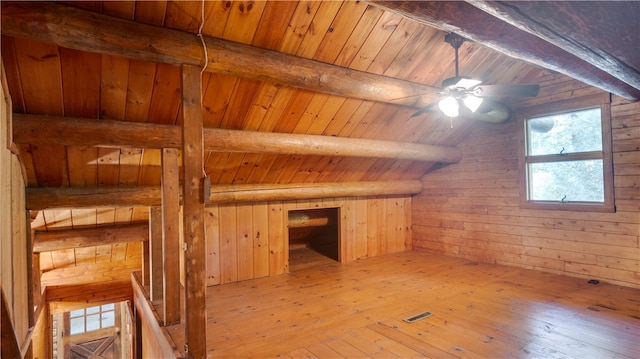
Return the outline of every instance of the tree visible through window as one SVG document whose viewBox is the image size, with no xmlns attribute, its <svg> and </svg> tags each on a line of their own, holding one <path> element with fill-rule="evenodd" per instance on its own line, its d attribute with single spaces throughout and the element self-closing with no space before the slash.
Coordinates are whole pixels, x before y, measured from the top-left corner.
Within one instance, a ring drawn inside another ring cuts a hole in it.
<svg viewBox="0 0 640 359">
<path fill-rule="evenodd" d="M 612 172 L 606 168 L 610 167 L 610 141 L 606 137 L 610 132 L 610 119 L 601 105 L 596 107 L 562 112 L 562 110 L 548 114 L 536 115 L 522 118 L 523 124 L 524 151 L 521 157 L 521 169 L 523 173 L 523 204 L 537 208 L 584 210 L 597 210 L 609 206 L 612 210 Z M 542 106 L 539 110 L 545 110 Z"/>
<path fill-rule="evenodd" d="M 529 183 L 529 200 L 572 202 L 580 201 L 587 202 L 604 202 L 604 190 L 602 148 L 602 138 L 600 108 L 527 119 L 526 124 L 528 144 L 527 148 Z"/>
</svg>

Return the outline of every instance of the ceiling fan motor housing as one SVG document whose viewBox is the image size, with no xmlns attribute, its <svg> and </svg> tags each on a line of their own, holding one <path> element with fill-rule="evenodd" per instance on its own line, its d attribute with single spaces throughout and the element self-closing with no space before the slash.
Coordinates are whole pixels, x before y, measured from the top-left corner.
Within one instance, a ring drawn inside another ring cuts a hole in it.
<svg viewBox="0 0 640 359">
<path fill-rule="evenodd" d="M 457 77 L 446 78 L 442 83 L 442 88 L 446 90 L 466 90 L 471 88 L 481 83 L 481 81 L 472 78 L 467 76 L 455 76 Z"/>
<path fill-rule="evenodd" d="M 457 50 L 462 44 L 465 40 L 464 38 L 457 34 L 450 32 L 452 33 L 447 33 L 445 36 L 445 42 L 449 43 L 453 48 Z"/>
</svg>

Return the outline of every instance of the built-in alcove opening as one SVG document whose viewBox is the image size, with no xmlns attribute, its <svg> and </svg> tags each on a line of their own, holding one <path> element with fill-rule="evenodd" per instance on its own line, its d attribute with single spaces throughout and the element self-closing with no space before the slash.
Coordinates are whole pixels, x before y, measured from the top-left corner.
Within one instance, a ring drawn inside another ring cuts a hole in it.
<svg viewBox="0 0 640 359">
<path fill-rule="evenodd" d="M 317 265 L 331 261 L 340 261 L 339 220 L 339 208 L 319 208 L 317 209 L 293 210 L 288 212 L 289 256 L 289 267 L 290 271 Z"/>
</svg>

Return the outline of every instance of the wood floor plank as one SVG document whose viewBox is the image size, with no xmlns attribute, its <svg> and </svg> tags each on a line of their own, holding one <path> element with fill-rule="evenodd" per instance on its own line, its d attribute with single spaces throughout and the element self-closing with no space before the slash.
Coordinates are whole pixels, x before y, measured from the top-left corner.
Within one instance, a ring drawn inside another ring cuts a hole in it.
<svg viewBox="0 0 640 359">
<path fill-rule="evenodd" d="M 385 348 L 385 344 L 381 342 L 381 338 L 367 329 L 356 329 L 345 334 L 340 338 L 364 353 L 361 357 L 378 358 L 391 358 L 410 357 L 418 353 L 415 352 L 401 356 L 395 355 L 390 351 Z M 404 351 L 412 351 L 408 348 L 404 347 Z M 365 333 L 365 331 L 369 331 L 371 333 Z"/>
<path fill-rule="evenodd" d="M 316 355 L 305 348 L 301 348 L 291 351 L 286 355 L 292 358 L 307 359 L 319 359 Z"/>
<path fill-rule="evenodd" d="M 637 353 L 632 357 L 616 352 L 616 347 L 609 350 L 594 346 L 582 340 L 577 340 L 555 333 L 550 333 L 534 342 L 550 350 L 569 356 L 580 358 L 612 358 L 628 359 L 637 358 Z"/>
<path fill-rule="evenodd" d="M 334 350 L 330 347 L 323 343 L 318 343 L 310 345 L 306 348 L 318 358 L 347 358 Z"/>
<path fill-rule="evenodd" d="M 411 251 L 363 259 L 345 264 L 332 261 L 319 261 L 316 266 L 302 266 L 297 270 L 282 275 L 207 287 L 207 311 L 209 330 L 207 342 L 211 357 L 348 358 L 408 358 L 412 357 L 463 358 L 509 357 L 518 358 L 640 358 L 640 319 L 638 315 L 640 290 L 605 284 L 593 286 L 580 279 L 497 265 L 481 264 L 465 260 Z M 179 325 L 167 329 L 179 349 L 184 341 Z M 431 311 L 434 315 L 411 324 L 402 320 L 423 311 Z"/>
<path fill-rule="evenodd" d="M 508 316 L 514 313 L 524 316 L 523 320 L 512 321 L 509 323 L 529 323 L 536 320 L 545 323 L 547 329 L 540 332 L 564 331 L 580 337 L 584 340 L 590 337 L 594 340 L 598 335 L 607 338 L 615 338 L 615 346 L 621 349 L 629 346 L 640 353 L 640 346 L 638 342 L 640 332 L 639 321 L 635 320 L 630 321 L 622 319 L 616 314 L 589 313 L 591 309 L 572 306 L 550 302 L 538 301 L 529 303 L 525 301 L 526 295 L 517 297 L 507 297 L 509 302 L 500 304 L 506 298 L 502 297 L 494 298 L 490 301 L 485 298 L 475 298 L 474 302 L 487 308 L 491 312 L 498 311 Z"/>
<path fill-rule="evenodd" d="M 366 354 L 349 343 L 339 338 L 333 337 L 321 342 L 341 355 L 346 358 L 361 358 L 366 356 Z"/>
<path fill-rule="evenodd" d="M 460 301 L 443 301 L 430 306 L 429 309 L 437 315 L 443 315 L 449 318 L 462 318 L 478 325 L 481 329 L 489 331 L 494 330 L 500 333 L 509 335 L 512 341 L 521 345 L 525 344 L 539 333 L 543 333 L 554 328 L 552 324 L 516 313 L 510 312 L 506 306 L 499 307 L 497 306 L 480 305 L 476 302 L 471 302 L 465 301 L 465 296 L 460 296 Z M 497 316 L 495 313 L 501 313 Z"/>
<path fill-rule="evenodd" d="M 399 331 L 420 339 L 441 349 L 457 355 L 457 353 L 464 353 L 463 357 L 472 357 L 485 358 L 490 357 L 496 353 L 500 353 L 504 357 L 517 357 L 522 356 L 520 346 L 527 343 L 519 343 L 503 333 L 487 331 L 485 327 L 466 322 L 462 319 L 449 316 L 443 316 L 435 315 L 420 321 L 411 324 L 403 323 L 394 323 L 394 327 L 397 327 Z"/>
<path fill-rule="evenodd" d="M 428 357 L 443 358 L 457 358 L 458 356 L 441 349 L 435 346 L 425 342 L 411 335 L 405 333 L 383 323 L 377 323 L 368 327 L 370 329 L 381 335 L 412 349 L 419 353 Z"/>
<path fill-rule="evenodd" d="M 359 337 L 365 340 L 369 340 L 382 348 L 381 354 L 388 352 L 399 358 L 411 358 L 424 357 L 422 354 L 402 344 L 390 339 L 385 336 L 380 335 L 376 332 L 368 328 L 362 328 L 354 331 Z"/>
<path fill-rule="evenodd" d="M 557 359 L 580 359 L 577 357 L 568 355 L 560 352 L 552 348 L 550 348 L 541 343 L 532 342 L 525 347 L 523 349 L 527 355 L 522 358 L 534 358 Z"/>
</svg>

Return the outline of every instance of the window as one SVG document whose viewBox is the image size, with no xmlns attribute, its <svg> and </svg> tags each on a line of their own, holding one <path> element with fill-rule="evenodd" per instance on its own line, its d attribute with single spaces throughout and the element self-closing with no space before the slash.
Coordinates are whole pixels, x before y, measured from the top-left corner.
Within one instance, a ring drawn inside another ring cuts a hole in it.
<svg viewBox="0 0 640 359">
<path fill-rule="evenodd" d="M 115 326 L 115 304 L 106 304 L 104 305 L 76 310 L 69 312 L 70 327 L 69 328 L 69 335 L 80 334 L 96 330 Z"/>
<path fill-rule="evenodd" d="M 610 109 L 609 104 L 599 104 L 591 99 L 579 103 L 571 101 L 535 108 L 526 115 L 521 116 L 521 135 L 523 147 L 520 157 L 520 167 L 522 175 L 521 203 L 523 207 L 545 209 L 563 209 L 577 211 L 613 211 L 613 177 L 611 168 Z"/>
</svg>

